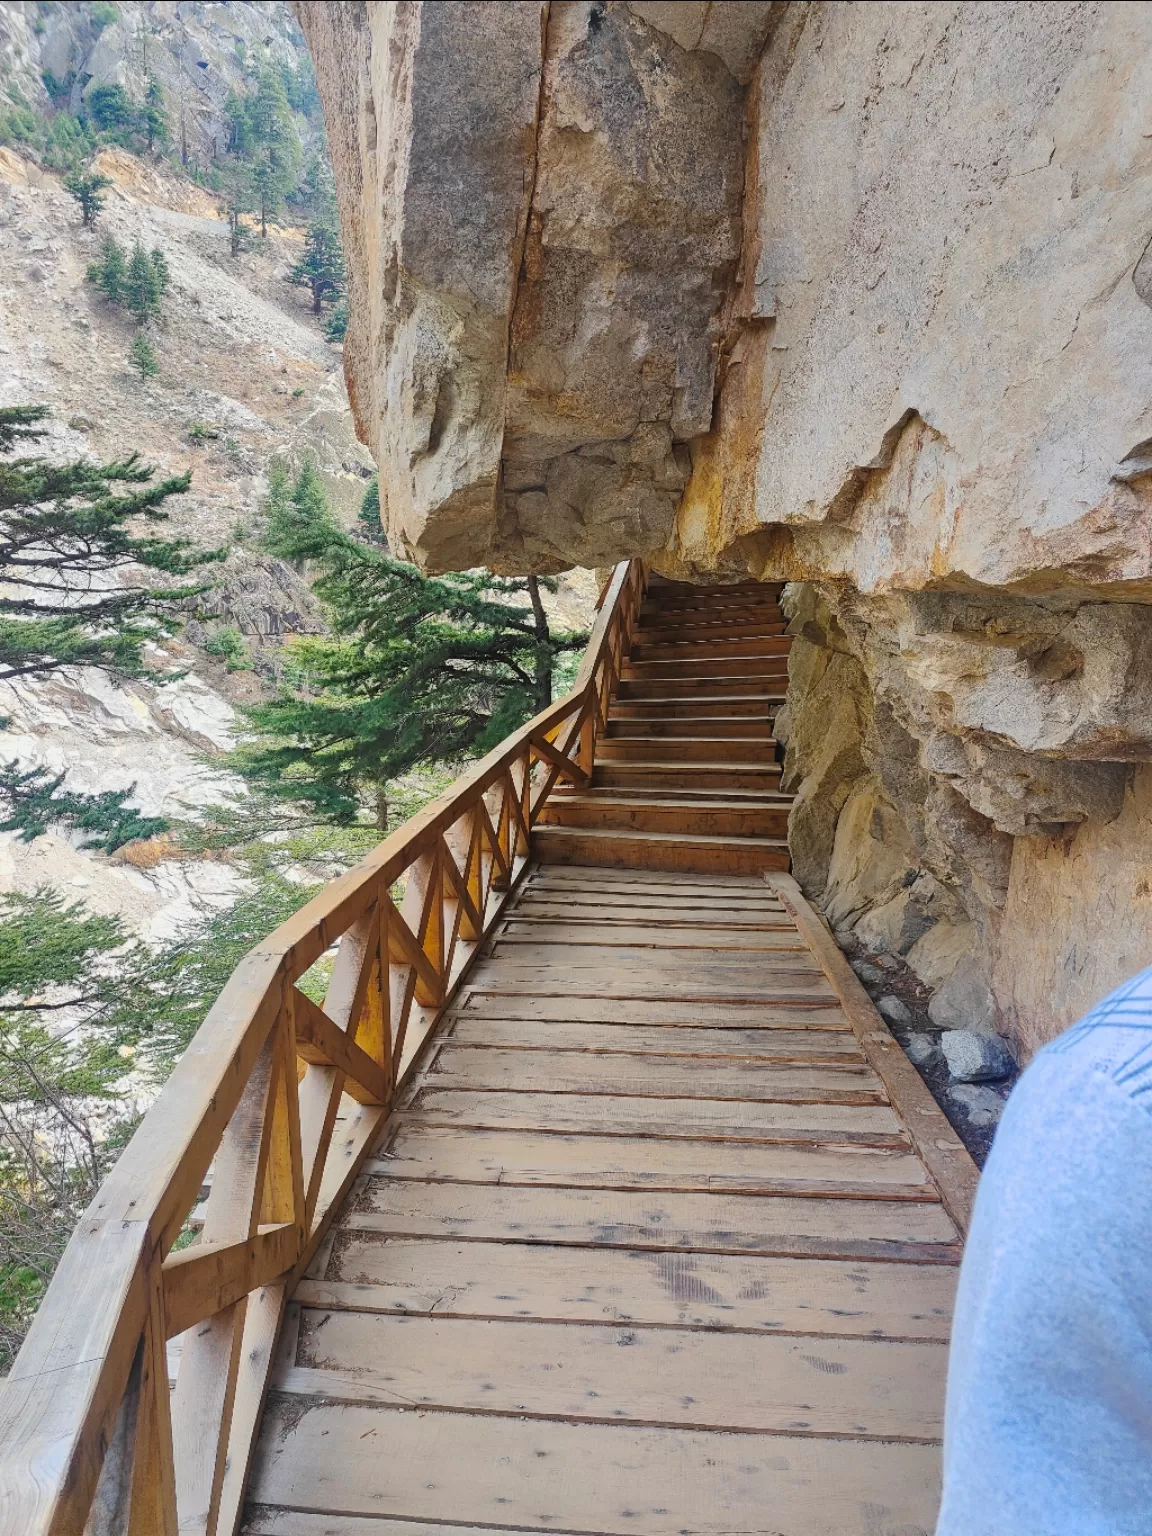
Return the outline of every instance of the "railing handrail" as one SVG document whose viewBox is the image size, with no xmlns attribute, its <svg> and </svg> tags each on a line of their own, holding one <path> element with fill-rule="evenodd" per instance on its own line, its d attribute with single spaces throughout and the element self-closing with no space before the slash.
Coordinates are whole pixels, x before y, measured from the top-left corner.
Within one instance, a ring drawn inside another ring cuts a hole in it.
<svg viewBox="0 0 1152 1536">
<path fill-rule="evenodd" d="M 74 1232 L 0 1396 L 0 1536 L 175 1535 L 178 1525 L 214 1536 L 235 1530 L 273 1344 L 287 1296 L 383 1124 L 395 1092 L 528 865 L 530 827 L 559 777 L 585 784 L 646 582 L 641 561 L 617 565 L 602 594 L 600 610 L 573 689 L 520 728 L 242 959 Z M 199 1244 L 169 1258 L 214 1157 L 216 1167 Z M 294 982 L 340 939 L 323 1009 L 298 992 Z M 170 1315 L 197 1333 L 184 1352 L 171 1405 L 165 1355 Z M 334 1130 L 343 1092 L 359 1101 L 335 1141 Z M 405 871 L 410 878 L 399 909 L 390 892 Z"/>
</svg>

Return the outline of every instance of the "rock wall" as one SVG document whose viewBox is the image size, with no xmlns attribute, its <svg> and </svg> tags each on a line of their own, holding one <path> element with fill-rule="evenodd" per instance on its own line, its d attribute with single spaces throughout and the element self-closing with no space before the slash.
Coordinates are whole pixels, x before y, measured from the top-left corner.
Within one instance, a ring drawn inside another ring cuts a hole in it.
<svg viewBox="0 0 1152 1536">
<path fill-rule="evenodd" d="M 904 956 L 949 1010 L 1007 1027 L 1026 1052 L 1152 956 L 1145 873 L 1152 857 L 1152 198 L 1152 8 L 1132 3 L 783 5 L 555 3 L 549 5 L 303 5 L 298 14 L 313 47 L 334 149 L 346 234 L 364 283 L 347 359 L 360 430 L 384 467 L 390 528 L 425 563 L 549 569 L 643 553 L 669 574 L 790 579 L 795 644 L 786 732 L 796 871 L 836 925 Z"/>
</svg>

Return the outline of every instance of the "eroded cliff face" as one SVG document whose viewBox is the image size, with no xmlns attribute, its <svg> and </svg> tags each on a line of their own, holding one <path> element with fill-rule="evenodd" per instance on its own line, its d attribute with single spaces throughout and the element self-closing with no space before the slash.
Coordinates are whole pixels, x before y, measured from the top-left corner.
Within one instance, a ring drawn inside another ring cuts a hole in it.
<svg viewBox="0 0 1152 1536">
<path fill-rule="evenodd" d="M 1030 1049 L 1152 956 L 1144 917 L 1152 895 L 1152 356 L 1152 10 L 1141 4 L 554 4 L 302 6 L 325 101 L 356 284 L 347 366 L 361 431 L 382 463 L 390 528 L 424 564 L 547 570 L 644 553 L 669 574 L 790 579 L 795 643 L 786 730 L 796 872 L 836 925 L 904 956 L 923 978 Z"/>
</svg>

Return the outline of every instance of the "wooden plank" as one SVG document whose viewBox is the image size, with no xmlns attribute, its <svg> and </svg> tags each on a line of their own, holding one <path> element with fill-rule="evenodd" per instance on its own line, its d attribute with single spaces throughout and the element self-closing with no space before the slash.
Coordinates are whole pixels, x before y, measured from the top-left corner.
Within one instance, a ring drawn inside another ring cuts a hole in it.
<svg viewBox="0 0 1152 1536">
<path fill-rule="evenodd" d="M 570 965 L 545 967 L 481 961 L 473 975 L 478 990 L 514 994 L 518 992 L 628 999 L 664 998 L 714 1003 L 734 1001 L 787 1001 L 806 996 L 837 997 L 823 973 L 775 959 L 765 962 L 758 973 L 713 965 L 706 967 L 652 967 L 630 966 L 622 968 Z"/>
<path fill-rule="evenodd" d="M 918 1158 L 907 1151 L 854 1145 L 768 1144 L 540 1133 L 474 1130 L 405 1119 L 382 1157 L 367 1161 L 364 1171 L 369 1178 L 407 1178 L 595 1188 L 741 1191 L 753 1193 L 857 1190 L 870 1195 L 936 1200 L 936 1191 Z"/>
<path fill-rule="evenodd" d="M 908 1146 L 902 1124 L 889 1107 L 883 1105 L 732 1103 L 710 1100 L 564 1096 L 545 1092 L 478 1092 L 420 1087 L 409 1110 L 434 1122 L 495 1129 L 548 1130 L 578 1134 L 609 1134 L 751 1141 L 794 1141 L 807 1138 L 885 1146 Z"/>
<path fill-rule="evenodd" d="M 511 1048 L 669 1055 L 739 1057 L 751 1059 L 842 1058 L 864 1060 L 857 1038 L 847 1029 L 684 1028 L 678 1029 L 578 1022 L 544 1022 L 496 1019 L 466 1014 L 456 1016 L 449 1029 L 452 1044 Z"/>
<path fill-rule="evenodd" d="M 499 1416 L 400 1412 L 392 1408 L 303 1404 L 286 1397 L 270 1408 L 251 1494 L 256 1503 L 434 1521 L 544 1527 L 593 1533 L 637 1532 L 642 1536 L 728 1536 L 747 1529 L 750 1511 L 768 1512 L 773 1536 L 878 1536 L 884 1532 L 923 1536 L 932 1526 L 939 1495 L 939 1453 L 936 1447 L 898 1443 L 839 1441 L 832 1456 L 827 1441 L 779 1435 L 756 1440 L 716 1432 L 582 1425 Z"/>
<path fill-rule="evenodd" d="M 330 1279 L 300 1282 L 296 1299 L 307 1306 L 458 1316 L 550 1319 L 559 1322 L 604 1322 L 853 1336 L 947 1340 L 958 1271 L 947 1266 L 878 1264 L 600 1248 L 582 1251 L 577 1262 L 568 1248 L 442 1241 L 377 1237 L 367 1233 L 346 1233 L 342 1239 Z"/>
<path fill-rule="evenodd" d="M 941 1204 L 865 1199 L 839 1200 L 764 1196 L 443 1183 L 380 1179 L 366 1183 L 357 1210 L 347 1213 L 342 1224 L 348 1230 L 516 1242 L 809 1256 L 957 1262 L 956 1231 Z"/>
<path fill-rule="evenodd" d="M 784 903 L 762 881 L 746 876 L 726 876 L 715 874 L 685 880 L 650 869 L 539 869 L 531 875 L 530 887 L 577 885 L 594 881 L 601 889 L 626 889 L 630 886 L 667 895 L 732 895 L 739 891 L 745 893 L 751 901 Z"/>
<path fill-rule="evenodd" d="M 719 1004 L 710 1000 L 686 1001 L 681 997 L 656 1001 L 607 999 L 578 995 L 535 995 L 529 992 L 507 993 L 483 988 L 473 983 L 457 1006 L 469 1016 L 496 1017 L 509 1020 L 528 1019 L 631 1025 L 652 1025 L 667 1028 L 746 1028 L 808 1027 L 821 1029 L 847 1027 L 847 1021 L 830 987 L 821 995 L 804 995 L 784 1004 L 753 998 Z"/>
<path fill-rule="evenodd" d="M 276 1390 L 298 1396 L 549 1417 L 615 1423 L 672 1423 L 694 1428 L 762 1430 L 934 1442 L 942 1429 L 946 1357 L 940 1343 L 730 1333 L 719 1330 L 642 1329 L 601 1323 L 579 1328 L 548 1322 L 496 1321 L 306 1310 L 302 1313 L 299 1364 L 275 1379 Z"/>
<path fill-rule="evenodd" d="M 884 1081 L 960 1232 L 966 1233 L 980 1173 L 908 1057 L 893 1037 L 832 937 L 830 931 L 807 902 L 795 881 L 790 877 L 773 880 L 773 886 L 792 912 L 804 937 L 842 1000 L 844 1011 L 877 1074 Z"/>
<path fill-rule="evenodd" d="M 249 1509 L 242 1536 L 446 1536 L 446 1530 L 453 1536 L 492 1536 L 492 1529 L 454 1523 L 447 1528 L 439 1522 L 434 1523 L 342 1514 L 337 1517 L 339 1524 L 334 1528 L 334 1516 L 262 1505 Z M 522 1527 L 500 1527 L 502 1536 L 544 1536 L 540 1530 L 529 1531 Z"/>
<path fill-rule="evenodd" d="M 779 908 L 716 907 L 710 902 L 683 902 L 677 905 L 663 900 L 654 905 L 652 898 L 632 895 L 596 900 L 581 892 L 555 897 L 536 896 L 516 907 L 512 915 L 522 921 L 564 921 L 583 924 L 626 924 L 660 932 L 674 933 L 681 928 L 718 929 L 724 932 L 738 931 L 757 932 L 761 930 L 795 932 L 795 927 Z"/>
<path fill-rule="evenodd" d="M 526 1089 L 575 1094 L 603 1093 L 630 1096 L 795 1101 L 799 1098 L 827 1102 L 884 1102 L 884 1095 L 878 1078 L 866 1065 L 780 1064 L 738 1060 L 694 1062 L 675 1057 L 620 1058 L 547 1051 L 527 1052 L 454 1045 L 450 1039 L 440 1051 L 427 1077 L 428 1086 L 473 1089 Z"/>
<path fill-rule="evenodd" d="M 613 924 L 567 921 L 522 921 L 511 918 L 501 927 L 491 954 L 514 953 L 512 946 L 557 946 L 557 953 L 571 953 L 583 947 L 595 947 L 609 951 L 626 946 L 646 948 L 663 952 L 667 950 L 710 953 L 741 952 L 806 951 L 792 925 L 774 930 L 763 928 L 745 930 L 680 926 L 665 929 L 654 924 L 619 923 Z"/>
<path fill-rule="evenodd" d="M 764 976 L 807 975 L 825 980 L 824 972 L 814 964 L 809 950 L 801 944 L 753 958 L 738 951 L 709 948 L 664 951 L 640 946 L 621 946 L 610 951 L 544 944 L 505 945 L 495 940 L 477 970 L 477 976 L 493 974 L 546 975 L 551 979 L 588 974 L 599 975 L 609 981 L 641 976 L 704 977 L 727 984 L 735 981 L 763 987 Z"/>
<path fill-rule="evenodd" d="M 174 1336 L 231 1306 L 256 1288 L 266 1286 L 292 1268 L 299 1251 L 298 1231 L 291 1222 L 263 1227 L 250 1238 L 232 1244 L 203 1242 L 169 1256 L 163 1265 L 164 1303 L 168 1337 Z"/>
</svg>

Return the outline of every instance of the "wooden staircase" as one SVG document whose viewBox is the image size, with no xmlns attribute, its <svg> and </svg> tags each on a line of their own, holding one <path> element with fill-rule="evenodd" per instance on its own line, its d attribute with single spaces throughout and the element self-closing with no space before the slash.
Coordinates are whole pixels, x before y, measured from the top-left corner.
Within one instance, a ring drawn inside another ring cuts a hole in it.
<svg viewBox="0 0 1152 1536">
<path fill-rule="evenodd" d="M 786 693 L 789 641 L 779 603 L 780 586 L 760 583 L 697 587 L 652 577 L 609 710 L 606 733 L 598 741 L 589 785 L 558 790 L 549 799 L 534 832 L 534 852 L 542 863 L 701 873 L 752 874 L 788 868 L 787 823 L 791 797 L 781 793 L 774 723 Z"/>
</svg>

